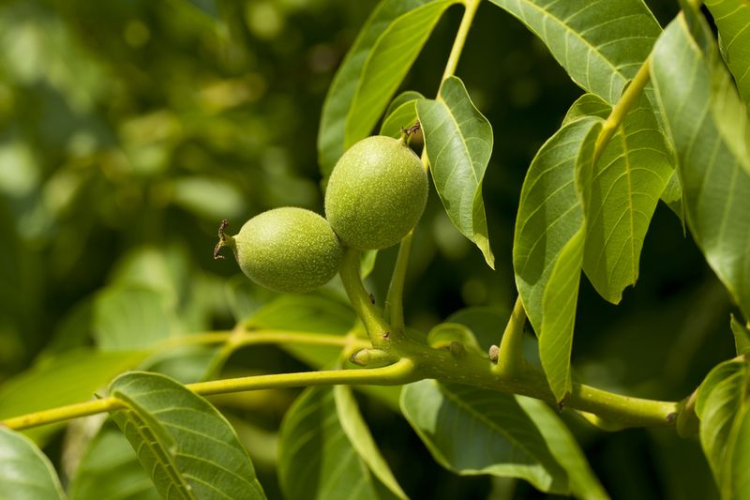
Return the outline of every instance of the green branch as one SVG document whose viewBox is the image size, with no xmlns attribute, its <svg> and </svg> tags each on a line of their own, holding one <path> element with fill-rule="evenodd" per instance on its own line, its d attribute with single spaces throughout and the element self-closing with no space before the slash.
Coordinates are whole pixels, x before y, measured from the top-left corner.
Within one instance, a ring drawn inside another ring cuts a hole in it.
<svg viewBox="0 0 750 500">
<path fill-rule="evenodd" d="M 391 332 L 392 328 L 380 315 L 373 306 L 369 295 L 363 286 L 360 274 L 360 252 L 354 249 L 347 248 L 344 253 L 339 273 L 350 301 L 356 313 L 363 323 L 373 346 L 380 348 L 388 347 L 392 339 L 390 334 L 394 333 L 394 339 L 399 336 L 401 332 Z"/>
<path fill-rule="evenodd" d="M 496 372 L 504 374 L 508 376 L 520 376 L 526 367 L 522 352 L 522 348 L 524 329 L 526 321 L 526 315 L 520 295 L 516 300 L 514 307 L 503 334 L 499 348 L 497 359 L 497 363 Z"/>
<path fill-rule="evenodd" d="M 387 294 L 385 312 L 386 318 L 390 323 L 394 331 L 400 334 L 404 332 L 403 292 L 413 236 L 413 229 L 402 240 L 400 245 L 396 262 Z"/>
</svg>

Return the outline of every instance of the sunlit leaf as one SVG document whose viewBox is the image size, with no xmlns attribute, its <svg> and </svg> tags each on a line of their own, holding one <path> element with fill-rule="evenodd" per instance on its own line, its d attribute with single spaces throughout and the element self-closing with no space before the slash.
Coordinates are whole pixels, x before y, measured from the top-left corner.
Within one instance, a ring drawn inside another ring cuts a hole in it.
<svg viewBox="0 0 750 500">
<path fill-rule="evenodd" d="M 88 445 L 69 488 L 70 500 L 100 500 L 104 498 L 123 500 L 157 500 L 161 498 L 150 479 L 148 474 L 138 461 L 137 457 L 126 437 L 113 423 L 106 423 Z"/>
<path fill-rule="evenodd" d="M 49 460 L 33 442 L 26 437 L 7 428 L 0 427 L 0 498 L 18 500 L 36 500 L 43 499 L 47 500 L 64 499 L 65 496 L 54 468 Z"/>
<path fill-rule="evenodd" d="M 514 240 L 513 259 L 516 281 L 527 315 L 539 338 L 540 358 L 552 390 L 558 400 L 563 399 L 571 384 L 570 359 L 579 283 L 586 229 L 582 202 L 583 186 L 591 176 L 594 144 L 601 126 L 601 119 L 590 117 L 568 123 L 543 145 L 529 168 L 522 190 Z"/>
<path fill-rule="evenodd" d="M 703 3 L 708 7 L 719 30 L 719 43 L 722 54 L 733 75 L 740 93 L 746 104 L 750 105 L 750 28 L 750 4 L 745 0 L 707 0 Z"/>
<path fill-rule="evenodd" d="M 750 499 L 750 447 L 747 443 L 750 439 L 750 366 L 745 362 L 728 361 L 714 368 L 700 387 L 696 411 L 701 420 L 700 431 L 701 443 L 717 483 L 723 499 Z"/>
<path fill-rule="evenodd" d="M 750 253 L 747 248 L 750 237 L 750 172 L 742 167 L 743 159 L 737 156 L 738 148 L 730 146 L 734 139 L 722 131 L 722 119 L 716 114 L 722 112 L 729 121 L 747 120 L 744 108 L 720 106 L 718 111 L 714 103 L 737 100 L 736 91 L 730 85 L 716 84 L 729 78 L 723 65 L 717 63 L 718 53 L 707 27 L 698 14 L 687 11 L 694 28 L 692 35 L 684 14 L 669 25 L 655 47 L 652 62 L 652 81 L 679 160 L 678 167 L 689 228 L 711 267 L 728 289 L 746 318 L 750 318 Z M 725 98 L 725 94 L 734 94 L 734 98 Z"/>
<path fill-rule="evenodd" d="M 294 500 L 380 499 L 398 498 L 380 482 L 357 452 L 347 436 L 339 421 L 333 389 L 325 387 L 311 387 L 304 392 L 287 412 L 282 423 L 279 447 L 279 477 L 282 490 L 288 500 Z"/>
<path fill-rule="evenodd" d="M 202 499 L 266 499 L 258 481 L 250 457 L 240 443 L 234 430 L 222 415 L 204 399 L 165 376 L 141 372 L 131 372 L 119 377 L 110 384 L 109 394 L 125 402 L 125 409 L 115 411 L 112 416 L 135 450 L 142 466 L 148 471 L 155 486 L 162 496 L 169 498 Z"/>
<path fill-rule="evenodd" d="M 494 256 L 490 247 L 484 203 L 482 196 L 482 181 L 492 152 L 493 138 L 491 125 L 473 104 L 461 80 L 452 76 L 442 82 L 437 100 L 422 100 L 417 103 L 417 110 L 424 135 L 425 145 L 434 183 L 448 216 L 459 231 L 476 244 L 483 254 L 488 265 L 494 269 Z"/>
<path fill-rule="evenodd" d="M 24 414 L 91 400 L 98 389 L 103 389 L 114 377 L 138 364 L 146 357 L 148 353 L 120 352 L 102 353 L 87 348 L 66 352 L 37 365 L 3 384 L 0 388 L 0 419 L 18 416 Z M 64 423 L 30 429 L 26 432 L 37 441 L 42 441 L 52 433 L 59 429 Z"/>
<path fill-rule="evenodd" d="M 490 0 L 495 4 L 509 12 L 520 20 L 543 41 L 557 61 L 563 66 L 575 83 L 587 91 L 597 95 L 611 105 L 617 102 L 627 82 L 631 80 L 647 57 L 660 31 L 660 27 L 642 0 Z"/>
<path fill-rule="evenodd" d="M 437 462 L 447 469 L 463 475 L 491 474 L 504 477 L 514 477 L 526 480 L 542 491 L 556 493 L 567 493 L 569 489 L 567 473 L 557 462 L 540 431 L 512 395 L 477 389 L 468 386 L 443 384 L 433 380 L 426 380 L 407 385 L 402 393 L 401 405 L 404 415 L 428 448 Z"/>
<path fill-rule="evenodd" d="M 428 38 L 432 30 L 444 11 L 459 0 L 383 0 L 371 15 L 338 71 L 330 88 L 324 105 L 318 139 L 318 152 L 321 171 L 327 177 L 338 159 L 350 146 L 369 135 Z"/>
<path fill-rule="evenodd" d="M 600 295 L 612 303 L 619 303 L 625 288 L 636 283 L 639 273 L 640 255 L 649 225 L 659 199 L 674 170 L 672 153 L 647 98 L 644 94 L 630 110 L 593 167 L 592 175 L 587 179 L 586 234 L 583 269 Z M 596 96 L 586 94 L 575 103 L 567 119 L 580 115 L 598 116 L 606 120 L 612 108 Z"/>
</svg>

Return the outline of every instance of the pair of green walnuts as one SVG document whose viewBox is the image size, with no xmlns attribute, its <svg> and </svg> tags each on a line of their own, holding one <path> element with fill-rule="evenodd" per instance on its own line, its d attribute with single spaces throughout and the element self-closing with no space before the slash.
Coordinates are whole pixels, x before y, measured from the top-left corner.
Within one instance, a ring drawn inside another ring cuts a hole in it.
<svg viewBox="0 0 750 500">
<path fill-rule="evenodd" d="M 289 293 L 302 293 L 318 288 L 332 279 L 339 269 L 345 246 L 359 250 L 382 249 L 396 244 L 414 228 L 424 211 L 428 194 L 427 174 L 419 158 L 406 144 L 405 140 L 382 136 L 373 136 L 360 141 L 347 150 L 334 167 L 330 177 L 325 198 L 326 219 L 309 210 L 291 207 L 273 209 L 258 215 L 245 223 L 238 234 L 232 237 L 224 237 L 222 225 L 217 251 L 223 246 L 231 246 L 241 269 L 251 280 L 269 289 Z"/>
</svg>

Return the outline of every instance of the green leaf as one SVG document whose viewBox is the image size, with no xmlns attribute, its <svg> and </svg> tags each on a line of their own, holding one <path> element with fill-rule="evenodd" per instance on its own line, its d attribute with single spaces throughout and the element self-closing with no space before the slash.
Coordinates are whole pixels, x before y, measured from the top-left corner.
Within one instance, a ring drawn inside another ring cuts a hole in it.
<svg viewBox="0 0 750 500">
<path fill-rule="evenodd" d="M 166 376 L 142 372 L 130 372 L 119 377 L 110 384 L 109 394 L 125 403 L 126 409 L 115 411 L 112 417 L 135 449 L 142 466 L 148 471 L 156 488 L 164 498 L 207 499 L 265 499 L 263 490 L 256 477 L 250 457 L 242 446 L 234 430 L 222 415 L 207 401 Z"/>
<path fill-rule="evenodd" d="M 653 45 L 661 30 L 657 22 L 642 0 L 490 0 L 495 4 L 509 12 L 520 20 L 545 43 L 552 54 L 568 73 L 574 82 L 587 91 L 599 96 L 611 105 L 617 102 L 625 86 L 634 76 L 649 54 Z"/>
<path fill-rule="evenodd" d="M 552 454 L 542 434 L 512 395 L 478 389 L 468 386 L 445 384 L 432 380 L 425 380 L 407 385 L 402 393 L 401 406 L 405 416 L 440 465 L 461 475 L 491 474 L 496 476 L 521 478 L 528 481 L 537 488 L 545 492 L 566 494 L 569 490 L 567 474 Z"/>
<path fill-rule="evenodd" d="M 740 94 L 746 104 L 750 104 L 750 28 L 750 4 L 745 0 L 707 0 L 703 3 L 708 7 L 719 30 L 719 36 L 720 48 L 726 62 L 735 79 Z"/>
<path fill-rule="evenodd" d="M 316 295 L 284 295 L 261 308 L 246 324 L 249 329 L 263 329 L 306 332 L 312 335 L 316 333 L 346 335 L 355 325 L 355 314 L 347 305 L 332 299 Z M 330 364 L 339 358 L 342 347 L 317 346 L 286 344 L 279 346 L 307 364 L 319 368 Z"/>
<path fill-rule="evenodd" d="M 586 221 L 586 237 L 583 268 L 591 282 L 602 297 L 615 304 L 620 302 L 623 290 L 630 285 L 635 285 L 638 278 L 640 255 L 645 237 L 656 206 L 674 170 L 672 153 L 646 96 L 642 95 L 609 141 L 586 181 L 587 186 Z M 566 120 L 582 114 L 607 118 L 612 108 L 596 96 L 587 93 L 574 104 Z"/>
<path fill-rule="evenodd" d="M 717 483 L 723 499 L 750 499 L 750 448 L 748 444 L 750 437 L 750 406 L 749 402 L 750 366 L 745 362 L 728 361 L 717 366 L 707 377 L 700 389 L 696 406 L 696 412 L 701 419 L 700 434 L 701 443 Z"/>
<path fill-rule="evenodd" d="M 96 343 L 104 351 L 135 350 L 149 347 L 170 337 L 172 318 L 166 305 L 166 298 L 162 292 L 146 287 L 134 285 L 108 287 L 96 297 L 94 307 L 93 332 Z"/>
<path fill-rule="evenodd" d="M 464 325 L 455 323 L 441 323 L 430 330 L 427 336 L 427 342 L 429 346 L 438 349 L 442 349 L 449 348 L 452 342 L 460 342 L 466 349 L 474 351 L 477 354 L 487 356 L 487 351 L 482 349 L 470 328 Z"/>
<path fill-rule="evenodd" d="M 66 352 L 36 365 L 29 370 L 4 383 L 0 389 L 0 419 L 7 418 L 90 400 L 96 391 L 105 387 L 114 377 L 138 364 L 146 357 L 148 353 L 120 352 L 104 353 L 85 348 Z M 42 441 L 65 424 L 61 423 L 32 429 L 24 432 L 37 441 Z"/>
<path fill-rule="evenodd" d="M 366 463 L 356 451 L 339 421 L 333 389 L 325 387 L 311 387 L 304 391 L 287 412 L 282 423 L 279 447 L 279 475 L 281 488 L 288 500 L 306 500 L 319 499 L 331 500 L 357 498 L 362 500 L 372 499 L 395 498 L 393 494 L 379 482 Z"/>
<path fill-rule="evenodd" d="M 741 355 L 750 352 L 750 329 L 746 326 L 742 324 L 736 319 L 734 315 L 731 315 L 731 327 L 734 337 L 737 355 Z"/>
<path fill-rule="evenodd" d="M 655 47 L 652 62 L 652 81 L 679 160 L 678 167 L 689 228 L 711 267 L 728 289 L 746 318 L 750 318 L 750 253 L 747 248 L 750 237 L 750 175 L 742 165 L 747 160 L 737 156 L 738 148 L 731 145 L 733 139 L 722 131 L 722 119 L 716 114 L 722 112 L 728 122 L 735 122 L 742 117 L 746 118 L 743 107 L 731 109 L 722 105 L 718 112 L 714 103 L 736 100 L 736 91 L 729 85 L 717 85 L 717 81 L 726 81 L 729 77 L 721 64 L 716 64 L 718 54 L 704 21 L 696 13 L 685 11 L 692 17 L 688 19 L 682 14 L 669 25 Z M 696 30 L 691 34 L 688 20 L 695 21 Z M 725 98 L 727 94 L 734 94 L 735 98 Z"/>
<path fill-rule="evenodd" d="M 417 102 L 424 99 L 423 95 L 417 92 L 411 91 L 407 91 L 395 98 L 389 107 L 385 114 L 386 117 L 381 126 L 379 134 L 395 138 L 399 138 L 402 134 L 403 130 L 414 124 L 418 120 L 417 111 Z"/>
<path fill-rule="evenodd" d="M 360 412 L 352 391 L 350 387 L 340 385 L 333 388 L 336 409 L 340 424 L 350 443 L 373 474 L 397 497 L 403 499 L 407 498 L 378 449 Z"/>
<path fill-rule="evenodd" d="M 71 500 L 100 500 L 104 498 L 123 500 L 159 500 L 161 497 L 155 488 L 147 473 L 140 464 L 134 451 L 125 437 L 113 423 L 105 423 L 89 444 L 76 471 L 69 490 Z"/>
<path fill-rule="evenodd" d="M 586 229 L 582 199 L 583 184 L 591 177 L 594 144 L 601 128 L 601 120 L 590 116 L 568 123 L 543 145 L 529 168 L 522 190 L 516 225 L 513 253 L 513 260 L 517 286 L 529 319 L 539 338 L 540 358 L 549 383 L 558 401 L 564 398 L 571 385 L 570 359 L 579 283 Z"/>
<path fill-rule="evenodd" d="M 494 269 L 494 256 L 490 247 L 485 210 L 482 195 L 482 181 L 492 152 L 493 138 L 491 125 L 473 104 L 461 80 L 451 75 L 442 82 L 437 100 L 422 100 L 417 103 L 417 109 L 425 140 L 425 146 L 435 186 L 448 216 L 459 231 L 476 244 L 482 252 L 488 265 Z"/>
<path fill-rule="evenodd" d="M 368 136 L 419 53 L 441 15 L 449 6 L 459 2 L 455 0 L 383 0 L 371 15 L 335 76 L 324 103 L 318 140 L 318 152 L 320 167 L 324 177 L 328 177 L 336 162 L 351 145 Z"/>
<path fill-rule="evenodd" d="M 0 498 L 10 500 L 35 500 L 42 499 L 47 500 L 64 499 L 65 496 L 54 468 L 48 459 L 34 443 L 26 437 L 7 428 L 0 427 Z"/>
<path fill-rule="evenodd" d="M 571 495 L 586 500 L 595 500 L 608 499 L 609 497 L 598 479 L 594 474 L 584 454 L 570 431 L 553 410 L 544 402 L 534 399 L 521 396 L 515 396 L 516 400 L 538 428 L 556 460 L 566 471 L 569 478 Z"/>
</svg>

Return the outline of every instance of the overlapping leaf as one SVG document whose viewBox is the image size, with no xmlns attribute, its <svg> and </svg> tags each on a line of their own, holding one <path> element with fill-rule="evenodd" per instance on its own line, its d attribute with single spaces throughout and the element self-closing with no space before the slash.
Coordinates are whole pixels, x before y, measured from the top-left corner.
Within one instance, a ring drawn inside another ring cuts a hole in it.
<svg viewBox="0 0 750 500">
<path fill-rule="evenodd" d="M 718 53 L 707 26 L 697 13 L 688 10 L 669 25 L 655 47 L 652 62 L 652 81 L 679 160 L 678 164 L 688 225 L 709 264 L 732 295 L 746 318 L 750 317 L 750 192 L 750 174 L 742 165 L 750 160 L 738 156 L 739 147 L 733 147 L 732 142 L 740 139 L 727 131 L 723 132 L 722 114 L 730 124 L 747 119 L 743 108 L 726 106 L 726 102 L 739 101 L 734 88 L 730 85 L 716 83 L 725 82 L 730 78 L 722 64 L 717 64 Z"/>
<path fill-rule="evenodd" d="M 542 491 L 557 493 L 567 493 L 569 489 L 567 474 L 552 454 L 544 437 L 512 395 L 483 390 L 467 386 L 443 384 L 433 380 L 425 380 L 406 386 L 402 394 L 402 411 L 438 463 L 450 470 L 463 475 L 490 474 L 506 477 L 514 477 L 526 480 Z"/>
<path fill-rule="evenodd" d="M 246 451 L 242 446 L 234 430 L 222 415 L 209 403 L 173 380 L 161 375 L 138 372 L 131 372 L 116 378 L 110 386 L 109 394 L 124 402 L 127 408 L 113 412 L 113 418 L 136 451 L 139 461 L 149 473 L 156 488 L 164 498 L 205 499 L 266 499 L 256 476 L 253 465 Z"/>
<path fill-rule="evenodd" d="M 104 353 L 88 349 L 80 349 L 65 353 L 41 363 L 3 384 L 0 390 L 0 419 L 7 418 L 75 403 L 79 403 L 93 398 L 96 391 L 105 387 L 115 377 L 126 370 L 132 368 L 146 358 L 147 353 L 120 352 Z M 37 441 L 42 441 L 65 424 L 57 424 L 31 429 L 26 432 Z"/>
<path fill-rule="evenodd" d="M 425 146 L 435 186 L 448 216 L 459 231 L 476 244 L 482 252 L 488 265 L 494 269 L 494 256 L 489 244 L 487 224 L 482 192 L 482 181 L 492 152 L 493 138 L 491 125 L 473 104 L 461 80 L 452 76 L 442 82 L 437 100 L 422 100 L 417 102 L 417 109 L 425 140 Z"/>
<path fill-rule="evenodd" d="M 750 352 L 750 327 L 743 325 L 732 315 L 731 318 L 731 327 L 735 342 L 736 351 L 738 355 L 745 354 Z"/>
<path fill-rule="evenodd" d="M 380 135 L 384 135 L 395 138 L 399 138 L 401 136 L 403 129 L 407 128 L 415 123 L 417 119 L 417 110 L 416 105 L 418 101 L 425 98 L 420 93 L 412 91 L 408 91 L 397 96 L 389 106 L 380 129 Z"/>
<path fill-rule="evenodd" d="M 65 496 L 54 468 L 47 458 L 35 444 L 26 437 L 7 428 L 0 427 L 0 498 L 18 500 L 34 500 L 43 499 L 47 500 L 64 499 Z"/>
<path fill-rule="evenodd" d="M 647 57 L 660 31 L 659 25 L 643 2 L 638 0 L 490 0 L 495 4 L 509 12 L 520 20 L 544 42 L 555 58 L 565 69 L 573 80 L 584 89 L 600 97 L 610 104 L 617 102 L 626 84 L 635 74 Z"/>
<path fill-rule="evenodd" d="M 746 104 L 750 104 L 750 4 L 745 0 L 705 0 L 705 4 L 711 12 L 719 31 L 720 48 L 726 62 L 733 75 L 740 93 Z"/>
<path fill-rule="evenodd" d="M 459 0 L 383 0 L 371 15 L 338 71 L 330 88 L 324 105 L 318 139 L 318 153 L 321 172 L 327 177 L 338 159 L 351 145 L 369 135 L 428 38 L 432 30 L 444 11 Z"/>
<path fill-rule="evenodd" d="M 515 396 L 517 401 L 539 430 L 551 452 L 558 462 L 566 471 L 568 475 L 571 495 L 586 500 L 603 500 L 609 498 L 603 487 L 591 469 L 584 454 L 568 428 L 545 402 L 521 396 Z"/>
<path fill-rule="evenodd" d="M 150 479 L 148 474 L 140 464 L 134 451 L 121 431 L 113 423 L 106 423 L 88 445 L 87 449 L 81 460 L 69 490 L 70 500 L 97 500 L 113 498 L 120 500 L 157 500 L 161 498 Z"/>
<path fill-rule="evenodd" d="M 571 386 L 570 359 L 580 274 L 583 258 L 586 226 L 582 202 L 584 181 L 592 176 L 593 149 L 601 124 L 601 118 L 587 117 L 569 123 L 559 130 L 540 150 L 530 166 L 522 190 L 514 237 L 513 260 L 517 286 L 529 319 L 539 338 L 540 358 L 552 390 L 558 400 L 562 400 Z"/>
<path fill-rule="evenodd" d="M 592 175 L 587 178 L 586 221 L 587 226 L 583 268 L 589 279 L 602 297 L 615 304 L 621 300 L 623 290 L 638 281 L 640 254 L 649 225 L 657 204 L 674 170 L 673 154 L 662 132 L 648 100 L 644 94 L 629 112 L 593 167 Z M 588 94 L 580 98 L 569 111 L 566 122 L 583 115 L 607 117 L 611 111 L 611 107 L 594 95 Z"/>
<path fill-rule="evenodd" d="M 731 361 L 723 363 L 712 370 L 701 386 L 695 411 L 701 419 L 700 432 L 700 439 L 723 499 L 750 499 L 750 366 L 745 362 Z"/>
<path fill-rule="evenodd" d="M 333 389 L 325 387 L 311 387 L 305 391 L 288 411 L 282 424 L 279 448 L 279 473 L 281 488 L 288 500 L 303 500 L 320 499 L 331 500 L 357 498 L 362 499 L 383 499 L 398 498 L 378 478 L 372 471 L 368 463 L 361 457 L 339 421 Z"/>
</svg>

